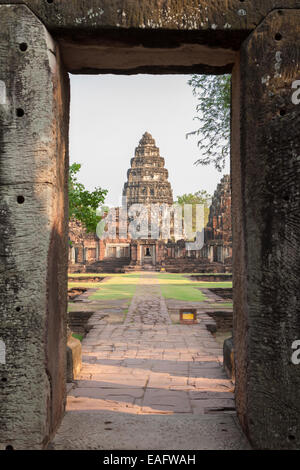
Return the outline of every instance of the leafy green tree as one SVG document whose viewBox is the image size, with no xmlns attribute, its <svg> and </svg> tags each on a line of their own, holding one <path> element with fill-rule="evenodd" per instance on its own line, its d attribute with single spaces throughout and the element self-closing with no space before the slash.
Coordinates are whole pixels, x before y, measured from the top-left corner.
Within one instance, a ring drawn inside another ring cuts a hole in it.
<svg viewBox="0 0 300 470">
<path fill-rule="evenodd" d="M 200 75 L 193 75 L 188 83 L 193 89 L 193 93 L 199 102 L 196 108 L 198 114 L 194 119 L 200 122 L 199 128 L 187 134 L 187 138 L 191 136 L 196 136 L 200 139 L 196 142 L 202 156 L 194 163 L 197 165 L 205 165 L 214 164 L 215 168 L 220 171 L 225 168 L 225 162 L 230 153 L 230 127 L 231 93 L 231 75 L 212 76 Z"/>
<path fill-rule="evenodd" d="M 209 207 L 211 199 L 210 195 L 207 191 L 203 190 L 196 191 L 198 192 L 194 193 L 185 194 L 181 196 L 177 196 L 177 198 L 176 203 L 181 205 L 188 204 L 196 205 L 197 204 L 203 204 L 204 206 L 204 221 L 205 225 L 207 225 L 209 214 Z M 195 228 L 195 224 L 196 220 L 195 219 L 196 215 L 195 211 L 193 211 L 193 225 Z"/>
<path fill-rule="evenodd" d="M 75 219 L 81 222 L 87 233 L 96 231 L 97 225 L 103 217 L 96 212 L 99 206 L 104 203 L 108 191 L 98 187 L 91 192 L 85 189 L 84 185 L 78 182 L 77 176 L 81 168 L 81 164 L 73 163 L 69 169 L 69 219 Z"/>
<path fill-rule="evenodd" d="M 185 194 L 181 196 L 177 196 L 177 200 L 176 203 L 181 204 L 202 204 L 207 205 L 209 202 L 211 198 L 210 194 L 207 191 L 203 190 L 196 191 L 198 192 L 194 193 Z"/>
</svg>

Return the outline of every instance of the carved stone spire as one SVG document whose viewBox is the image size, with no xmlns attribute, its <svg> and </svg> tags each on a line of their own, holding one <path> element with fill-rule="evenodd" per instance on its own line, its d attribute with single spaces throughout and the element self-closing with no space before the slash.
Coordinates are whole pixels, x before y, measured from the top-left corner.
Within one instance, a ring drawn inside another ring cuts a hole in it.
<svg viewBox="0 0 300 470">
<path fill-rule="evenodd" d="M 155 141 L 149 132 L 145 132 L 142 137 L 137 148 L 135 150 L 135 156 L 131 160 L 131 167 L 127 172 L 128 181 L 124 184 L 123 196 L 126 196 L 128 205 L 136 203 L 145 204 L 156 203 L 163 204 L 161 203 L 173 204 L 173 198 L 171 186 L 168 180 L 168 170 L 164 168 L 165 162 L 164 158 L 160 156 L 159 148 L 155 146 Z"/>
</svg>

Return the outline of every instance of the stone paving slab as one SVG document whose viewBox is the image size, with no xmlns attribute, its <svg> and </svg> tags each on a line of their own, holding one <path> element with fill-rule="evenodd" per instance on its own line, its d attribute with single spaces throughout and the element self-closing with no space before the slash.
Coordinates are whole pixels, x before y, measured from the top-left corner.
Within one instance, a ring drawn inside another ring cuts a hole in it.
<svg viewBox="0 0 300 470">
<path fill-rule="evenodd" d="M 67 449 L 74 450 L 134 450 L 138 449 L 151 450 L 245 450 L 250 448 L 248 443 L 242 433 L 233 416 L 229 415 L 218 415 L 208 416 L 204 415 L 182 414 L 172 415 L 166 414 L 136 415 L 124 412 L 114 412 L 103 410 L 102 412 L 88 411 L 75 411 L 67 413 L 53 443 L 54 449 L 61 450 Z"/>
<path fill-rule="evenodd" d="M 207 317 L 200 315 L 198 324 L 190 325 L 171 324 L 155 273 L 141 276 L 125 324 L 101 324 L 101 328 L 94 327 L 82 342 L 83 352 L 83 367 L 78 379 L 68 393 L 67 412 L 54 442 L 54 448 L 61 449 L 234 449 L 249 448 L 235 419 L 233 385 L 222 368 L 222 351 L 206 328 Z M 104 423 L 107 416 L 111 424 L 107 430 Z"/>
<path fill-rule="evenodd" d="M 220 409 L 224 408 L 222 411 L 227 414 L 230 413 L 230 414 L 235 413 L 235 406 L 234 399 L 226 398 L 222 399 L 218 398 L 198 399 L 193 399 L 193 392 L 191 392 L 191 399 L 190 401 L 194 414 L 210 414 L 215 412 L 220 414 Z"/>
<path fill-rule="evenodd" d="M 135 295 L 129 308 L 125 322 L 125 324 L 157 324 L 155 323 L 164 324 L 171 324 L 171 322 L 165 301 L 162 296 L 159 282 L 156 276 L 151 273 L 146 273 L 140 276 Z"/>
</svg>

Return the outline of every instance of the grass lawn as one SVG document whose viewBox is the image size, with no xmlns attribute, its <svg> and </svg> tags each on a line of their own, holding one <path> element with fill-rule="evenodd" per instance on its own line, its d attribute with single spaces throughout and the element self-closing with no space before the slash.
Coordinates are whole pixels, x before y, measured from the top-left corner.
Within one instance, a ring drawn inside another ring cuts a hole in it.
<svg viewBox="0 0 300 470">
<path fill-rule="evenodd" d="M 160 283 L 162 294 L 166 299 L 173 299 L 183 301 L 193 301 L 200 302 L 205 300 L 206 296 L 200 290 L 196 289 L 198 283 L 190 280 L 182 274 L 164 273 L 159 273 L 158 278 Z"/>
<path fill-rule="evenodd" d="M 127 274 L 103 274 L 103 277 L 107 277 L 109 278 L 99 283 L 93 282 L 74 282 L 70 282 L 68 286 L 69 288 L 76 287 L 96 288 L 98 290 L 89 296 L 91 300 L 116 300 L 131 299 L 135 292 L 139 274 L 133 273 Z"/>
<path fill-rule="evenodd" d="M 73 273 L 75 274 L 69 273 L 68 276 L 69 277 L 73 278 L 78 277 L 85 277 L 88 279 L 89 277 L 93 278 L 94 277 L 111 277 L 126 276 L 132 278 L 139 278 L 141 274 L 137 273 L 129 273 L 125 274 L 119 273 L 104 273 L 100 272 L 102 273 Z"/>
<path fill-rule="evenodd" d="M 233 275 L 230 273 L 212 273 L 206 272 L 208 273 L 187 273 L 185 274 L 192 277 L 193 276 L 223 276 Z"/>
<path fill-rule="evenodd" d="M 89 282 L 88 278 L 96 274 L 71 274 L 72 277 L 80 276 L 87 278 L 86 281 L 73 282 L 69 282 L 69 288 L 76 287 L 94 288 L 98 289 L 90 296 L 91 300 L 117 300 L 126 299 L 130 300 L 133 297 L 140 274 L 136 273 L 121 274 L 117 273 L 110 274 L 102 273 L 97 275 L 108 278 L 98 283 L 94 282 Z M 232 282 L 228 281 L 224 282 L 191 281 L 187 274 L 169 273 L 157 273 L 163 296 L 167 299 L 176 299 L 174 300 L 201 302 L 206 300 L 206 295 L 199 289 L 204 288 L 228 288 L 232 287 Z"/>
<path fill-rule="evenodd" d="M 166 299 L 172 299 L 186 301 L 191 301 L 200 302 L 205 300 L 207 296 L 198 288 L 208 288 L 212 287 L 221 288 L 227 288 L 232 287 L 232 282 L 209 282 L 201 281 L 203 282 L 192 281 L 188 278 L 186 274 L 168 273 L 158 273 L 158 278 L 161 286 L 162 294 Z"/>
<path fill-rule="evenodd" d="M 209 289 L 210 288 L 232 288 L 232 283 L 231 281 L 225 282 L 203 282 L 205 281 L 198 282 L 192 281 L 192 284 L 196 284 L 196 286 L 201 288 L 205 288 Z"/>
<path fill-rule="evenodd" d="M 229 308 L 233 308 L 233 303 L 231 302 L 225 303 L 221 303 L 217 302 L 219 303 L 213 303 L 209 305 L 212 307 L 216 307 Z"/>
<path fill-rule="evenodd" d="M 77 334 L 78 333 L 73 333 L 72 336 L 77 339 L 78 339 L 81 343 L 83 339 L 83 335 Z"/>
</svg>

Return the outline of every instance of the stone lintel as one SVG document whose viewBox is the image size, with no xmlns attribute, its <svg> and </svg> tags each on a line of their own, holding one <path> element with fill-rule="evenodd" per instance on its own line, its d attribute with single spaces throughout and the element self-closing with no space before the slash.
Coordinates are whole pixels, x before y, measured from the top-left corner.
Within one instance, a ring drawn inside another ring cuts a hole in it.
<svg viewBox="0 0 300 470">
<path fill-rule="evenodd" d="M 230 72 L 235 58 L 235 53 L 249 34 L 274 8 L 300 8 L 300 0 L 284 0 L 284 6 L 282 0 L 256 0 L 220 2 L 185 0 L 178 1 L 168 0 L 112 0 L 53 0 L 52 2 L 36 0 L 14 0 L 14 3 L 26 4 L 36 15 L 60 44 L 63 60 L 69 72 L 76 73 L 200 73 L 221 73 Z M 8 2 L 0 0 L 0 4 Z"/>
</svg>

